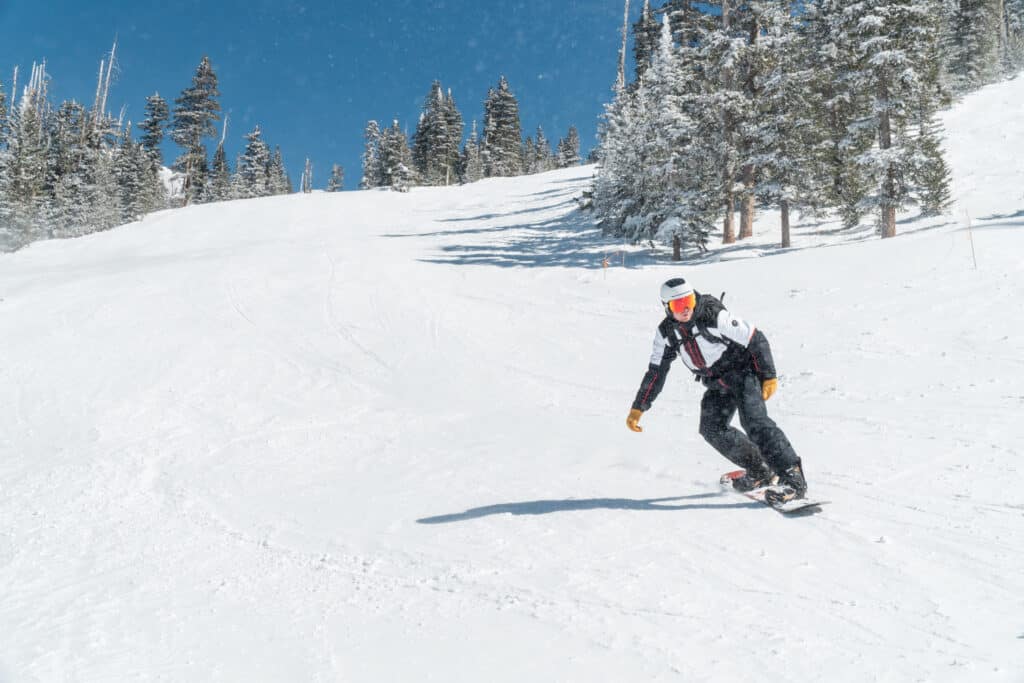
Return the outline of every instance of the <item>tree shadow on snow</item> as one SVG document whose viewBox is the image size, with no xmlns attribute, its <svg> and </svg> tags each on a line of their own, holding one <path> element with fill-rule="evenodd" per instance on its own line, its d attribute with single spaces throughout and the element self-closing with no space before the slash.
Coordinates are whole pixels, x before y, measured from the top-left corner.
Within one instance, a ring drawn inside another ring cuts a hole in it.
<svg viewBox="0 0 1024 683">
<path fill-rule="evenodd" d="M 757 502 L 699 503 L 670 504 L 675 501 L 716 498 L 722 497 L 722 493 L 707 493 L 685 496 L 645 499 L 605 498 L 583 499 L 545 500 L 498 504 L 470 509 L 462 512 L 418 519 L 417 524 L 439 524 L 466 521 L 492 515 L 508 514 L 515 515 L 539 515 L 563 512 L 571 512 L 603 509 L 645 511 L 671 511 L 728 508 L 764 508 L 762 504 Z"/>
<path fill-rule="evenodd" d="M 438 221 L 453 227 L 430 232 L 394 233 L 383 236 L 394 239 L 433 237 L 446 238 L 447 243 L 435 247 L 436 255 L 421 257 L 420 262 L 448 265 L 486 265 L 502 267 L 572 267 L 600 269 L 606 256 L 621 249 L 621 241 L 603 236 L 599 227 L 595 225 L 593 214 L 575 208 L 578 191 L 555 188 L 529 195 L 543 198 L 539 204 L 522 208 L 511 207 L 506 211 L 453 217 Z M 626 267 L 635 268 L 658 260 L 643 253 L 630 252 Z M 557 210 L 562 214 L 554 218 L 542 219 L 532 214 Z"/>
</svg>

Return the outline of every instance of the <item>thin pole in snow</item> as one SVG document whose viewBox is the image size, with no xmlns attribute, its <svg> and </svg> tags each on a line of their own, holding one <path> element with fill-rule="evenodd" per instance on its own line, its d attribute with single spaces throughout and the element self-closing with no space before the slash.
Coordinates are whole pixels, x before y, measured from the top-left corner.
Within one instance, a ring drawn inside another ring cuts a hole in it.
<svg viewBox="0 0 1024 683">
<path fill-rule="evenodd" d="M 967 218 L 968 232 L 969 239 L 971 244 L 972 254 L 972 258 L 974 265 L 974 269 L 977 270 L 978 266 L 976 256 L 976 252 L 973 237 L 972 221 L 969 213 L 965 211 L 965 214 Z"/>
</svg>

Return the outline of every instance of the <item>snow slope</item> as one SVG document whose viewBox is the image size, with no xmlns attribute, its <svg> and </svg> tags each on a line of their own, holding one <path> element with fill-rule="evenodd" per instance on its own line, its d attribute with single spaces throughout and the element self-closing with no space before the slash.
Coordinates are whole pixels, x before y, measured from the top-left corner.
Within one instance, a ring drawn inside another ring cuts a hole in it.
<svg viewBox="0 0 1024 683">
<path fill-rule="evenodd" d="M 279 197 L 167 211 L 105 234 L 33 245 L 0 262 L 0 681 L 756 681 L 767 675 L 806 681 L 1024 681 L 1024 505 L 1020 469 L 1024 431 L 1024 235 L 1022 79 L 975 93 L 946 116 L 958 204 L 946 218 L 902 222 L 895 241 L 802 224 L 794 235 L 799 248 L 767 258 L 739 258 L 776 251 L 773 217 L 763 216 L 755 239 L 680 268 L 646 251 L 605 242 L 573 205 L 593 170 L 588 167 L 462 187 Z M 678 367 L 637 435 L 624 427 L 660 315 L 657 285 L 680 272 L 765 330 L 781 373 L 781 389 L 768 406 L 803 458 L 813 494 L 833 501 L 818 515 L 789 519 L 718 488 L 717 477 L 728 466 L 696 433 L 700 389 Z"/>
</svg>

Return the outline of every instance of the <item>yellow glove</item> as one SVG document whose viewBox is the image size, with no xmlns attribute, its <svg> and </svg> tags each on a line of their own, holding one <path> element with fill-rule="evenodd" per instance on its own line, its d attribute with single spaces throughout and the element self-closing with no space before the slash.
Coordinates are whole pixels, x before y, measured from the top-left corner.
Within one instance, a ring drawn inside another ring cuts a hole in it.
<svg viewBox="0 0 1024 683">
<path fill-rule="evenodd" d="M 762 387 L 762 397 L 764 401 L 768 401 L 778 388 L 778 380 L 775 378 L 763 380 Z"/>
<path fill-rule="evenodd" d="M 631 409 L 626 421 L 628 428 L 635 432 L 642 432 L 643 428 L 638 424 L 643 411 L 636 409 Z"/>
</svg>

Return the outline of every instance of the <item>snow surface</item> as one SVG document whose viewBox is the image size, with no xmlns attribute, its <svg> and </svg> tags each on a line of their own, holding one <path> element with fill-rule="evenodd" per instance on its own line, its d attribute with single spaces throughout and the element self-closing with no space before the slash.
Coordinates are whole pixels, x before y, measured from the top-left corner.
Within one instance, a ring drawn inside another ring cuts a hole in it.
<svg viewBox="0 0 1024 683">
<path fill-rule="evenodd" d="M 756 238 L 679 267 L 658 254 L 605 241 L 573 203 L 594 171 L 587 167 L 463 187 L 278 197 L 169 210 L 117 230 L 68 241 L 38 243 L 0 262 L 0 681 L 761 681 L 1024 681 L 1024 496 L 1020 473 L 1024 424 L 1024 169 L 1024 78 L 972 94 L 945 117 L 958 203 L 948 216 L 926 222 L 905 217 L 893 241 L 804 223 L 794 231 L 795 249 L 767 258 L 778 232 L 772 215 L 761 216 Z M 648 360 L 662 281 L 680 272 L 767 333 L 781 374 L 781 388 L 768 406 L 803 458 L 813 494 L 833 501 L 815 516 L 787 518 L 718 487 L 718 475 L 730 466 L 696 434 L 700 389 L 679 366 L 636 435 L 623 422 Z"/>
</svg>

